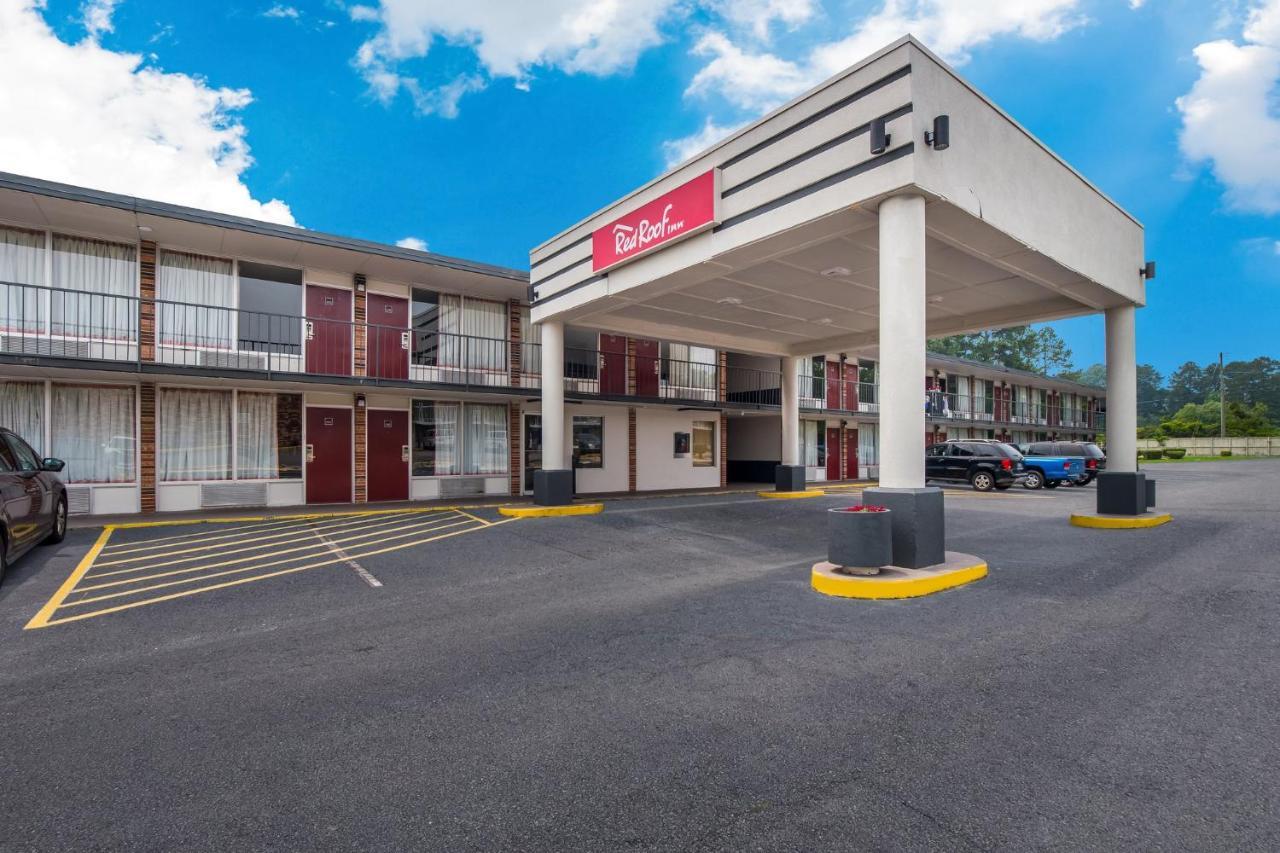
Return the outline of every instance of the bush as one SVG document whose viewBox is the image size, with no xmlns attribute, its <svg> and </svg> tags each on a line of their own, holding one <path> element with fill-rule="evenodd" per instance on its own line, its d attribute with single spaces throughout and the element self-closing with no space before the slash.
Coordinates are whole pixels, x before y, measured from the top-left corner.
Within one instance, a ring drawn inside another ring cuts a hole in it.
<svg viewBox="0 0 1280 853">
<path fill-rule="evenodd" d="M 1219 455 L 1222 457 L 1230 457 L 1233 455 L 1232 451 L 1228 449 L 1225 449 L 1220 451 Z"/>
<path fill-rule="evenodd" d="M 1166 448 L 1164 452 L 1165 456 L 1172 459 L 1181 459 L 1185 457 L 1187 453 L 1186 448 Z"/>
<path fill-rule="evenodd" d="M 1163 458 L 1165 450 L 1156 448 L 1158 449 L 1148 449 L 1142 452 L 1142 457 L 1151 460 L 1155 460 Z"/>
</svg>

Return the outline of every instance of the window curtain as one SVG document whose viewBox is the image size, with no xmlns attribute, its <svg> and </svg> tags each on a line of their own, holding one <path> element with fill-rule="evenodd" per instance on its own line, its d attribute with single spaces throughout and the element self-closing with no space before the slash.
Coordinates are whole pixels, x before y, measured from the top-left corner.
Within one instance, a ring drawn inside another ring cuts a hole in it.
<svg viewBox="0 0 1280 853">
<path fill-rule="evenodd" d="M 439 344 L 438 349 L 440 366 L 449 367 L 462 367 L 463 343 L 463 312 L 461 296 L 449 294 L 439 294 L 439 313 L 438 330 Z"/>
<path fill-rule="evenodd" d="M 134 388 L 56 385 L 52 385 L 50 418 L 52 439 L 49 455 L 66 461 L 63 480 L 72 483 L 105 483 L 130 482 L 134 480 L 135 436 L 135 417 Z"/>
<path fill-rule="evenodd" d="M 5 331 L 38 332 L 43 330 L 44 313 L 43 306 L 47 296 L 42 287 L 44 283 L 45 237 L 43 233 L 4 228 L 0 228 L 0 325 Z"/>
<path fill-rule="evenodd" d="M 247 479 L 273 479 L 279 476 L 279 461 L 277 441 L 277 396 L 272 393 L 238 392 L 237 397 L 237 477 Z"/>
<path fill-rule="evenodd" d="M 54 334 L 122 340 L 136 340 L 136 305 L 133 299 L 137 291 L 136 247 L 54 234 L 52 259 L 53 287 L 71 292 L 53 292 L 51 313 Z"/>
<path fill-rule="evenodd" d="M 505 351 L 506 347 L 508 316 L 506 303 L 466 299 L 463 305 L 463 323 L 466 339 L 466 352 L 467 368 L 505 371 L 507 367 Z"/>
<path fill-rule="evenodd" d="M 717 351 L 711 348 L 691 346 L 689 352 L 691 379 L 691 386 L 704 391 L 716 389 Z"/>
<path fill-rule="evenodd" d="M 816 421 L 802 421 L 801 426 L 801 452 L 804 466 L 814 467 L 819 465 L 818 454 L 818 431 L 825 426 Z"/>
<path fill-rule="evenodd" d="M 231 478 L 230 392 L 163 388 L 159 390 L 158 412 L 159 422 L 157 455 L 159 462 L 159 478 L 163 482 L 224 480 Z"/>
<path fill-rule="evenodd" d="M 34 448 L 42 452 L 45 444 L 44 431 L 44 384 L 35 382 L 6 382 L 0 382 L 0 426 L 10 429 L 21 437 Z"/>
<path fill-rule="evenodd" d="M 505 474 L 508 470 L 508 408 L 501 405 L 469 405 L 464 410 L 465 433 L 463 446 L 465 454 L 464 474 Z"/>
<path fill-rule="evenodd" d="M 863 423 L 858 426 L 858 459 L 860 465 L 878 465 L 878 425 Z"/>
<path fill-rule="evenodd" d="M 523 373 L 531 375 L 541 375 L 541 325 L 536 325 L 531 322 L 529 308 L 522 308 L 520 316 L 521 362 L 521 369 Z"/>
<path fill-rule="evenodd" d="M 667 354 L 666 375 L 668 385 L 681 388 L 686 388 L 690 386 L 690 346 L 682 343 L 666 343 Z"/>
<path fill-rule="evenodd" d="M 163 344 L 231 349 L 237 323 L 234 309 L 236 286 L 232 261 L 223 259 L 161 250 L 157 270 L 157 297 L 158 341 Z"/>
<path fill-rule="evenodd" d="M 458 426 L 459 404 L 417 400 L 413 402 L 414 436 L 413 475 L 418 476 L 452 475 L 461 473 L 460 458 L 458 451 Z"/>
</svg>

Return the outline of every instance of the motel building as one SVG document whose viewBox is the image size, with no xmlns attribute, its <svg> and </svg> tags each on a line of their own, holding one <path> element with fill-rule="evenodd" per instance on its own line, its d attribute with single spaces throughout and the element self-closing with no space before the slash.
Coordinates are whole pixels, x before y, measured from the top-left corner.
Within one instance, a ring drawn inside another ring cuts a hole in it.
<svg viewBox="0 0 1280 853">
<path fill-rule="evenodd" d="M 924 446 L 944 438 L 1095 439 L 1110 419 L 1109 465 L 1098 492 L 1122 512 L 1136 498 L 1134 310 L 1145 301 L 1142 226 L 916 42 L 906 37 L 533 249 L 528 272 L 0 173 L 0 421 L 46 455 L 62 458 L 72 514 L 114 514 L 529 495 L 550 506 L 588 495 L 765 483 L 784 492 L 829 479 L 878 478 L 881 491 L 941 520 L 941 492 L 924 487 Z M 1105 311 L 1109 391 L 925 352 L 925 338 Z"/>
</svg>

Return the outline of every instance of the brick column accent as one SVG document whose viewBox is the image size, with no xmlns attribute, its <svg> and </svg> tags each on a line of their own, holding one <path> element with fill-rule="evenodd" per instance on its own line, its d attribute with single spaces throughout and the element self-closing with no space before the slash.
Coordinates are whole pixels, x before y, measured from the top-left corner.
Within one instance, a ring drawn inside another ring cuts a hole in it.
<svg viewBox="0 0 1280 853">
<path fill-rule="evenodd" d="M 511 387 L 520 387 L 522 368 L 521 305 L 518 300 L 509 300 L 508 306 L 509 320 L 509 335 L 508 339 L 509 357 L 509 383 Z M 518 489 L 512 494 L 519 494 Z"/>
<path fill-rule="evenodd" d="M 354 376 L 367 376 L 367 309 L 366 300 L 367 280 L 363 274 L 355 274 L 353 278 L 353 346 L 354 350 L 353 371 Z"/>
<path fill-rule="evenodd" d="M 837 479 L 842 480 L 846 478 L 847 464 L 847 425 L 842 421 L 839 428 L 838 439 L 839 444 L 838 453 L 839 474 Z"/>
<path fill-rule="evenodd" d="M 509 405 L 509 460 L 510 492 L 511 496 L 519 496 L 522 492 L 522 478 L 523 474 L 521 430 L 521 408 L 519 402 L 511 401 Z"/>
<path fill-rule="evenodd" d="M 354 454 L 354 502 L 359 503 L 366 503 L 368 499 L 367 486 L 367 407 L 356 407 L 354 411 L 353 432 Z"/>
<path fill-rule="evenodd" d="M 628 411 L 628 492 L 637 492 L 637 409 L 629 406 Z M 632 371 L 632 378 L 635 372 Z"/>
<path fill-rule="evenodd" d="M 717 356 L 718 370 L 718 393 L 717 400 L 722 402 L 727 400 L 727 352 L 723 351 L 719 351 Z"/>
<path fill-rule="evenodd" d="M 156 356 L 155 346 L 156 340 L 156 273 L 157 251 L 156 243 L 152 241 L 142 241 L 140 248 L 140 265 L 139 336 L 139 356 L 141 361 L 154 363 Z"/>
<path fill-rule="evenodd" d="M 727 426 L 728 420 L 727 415 L 722 412 L 719 417 L 719 463 L 720 485 L 722 488 L 726 487 L 728 482 L 727 469 Z"/>
<path fill-rule="evenodd" d="M 139 459 L 140 511 L 145 514 L 155 513 L 157 508 L 156 503 L 156 387 L 154 383 L 142 383 L 138 388 L 140 413 L 139 436 L 140 460 Z"/>
<path fill-rule="evenodd" d="M 635 339 L 628 337 L 626 347 L 626 392 L 628 396 L 635 396 L 637 387 L 636 378 L 637 369 L 636 366 L 636 352 Z M 632 411 L 632 417 L 634 420 L 634 408 Z M 634 491 L 634 487 L 630 490 Z"/>
</svg>

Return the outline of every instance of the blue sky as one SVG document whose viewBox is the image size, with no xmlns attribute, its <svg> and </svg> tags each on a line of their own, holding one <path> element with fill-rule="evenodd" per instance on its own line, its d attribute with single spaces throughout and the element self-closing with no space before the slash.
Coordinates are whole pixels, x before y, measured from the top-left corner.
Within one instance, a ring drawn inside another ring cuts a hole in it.
<svg viewBox="0 0 1280 853">
<path fill-rule="evenodd" d="M 817 0 L 659 0 L 626 6 L 595 0 L 452 0 L 182 3 L 153 0 L 49 0 L 42 10 L 30 0 L 0 0 L 0 73 L 0 109 L 12 119 L 0 133 L 0 169 L 296 223 L 310 228 L 390 242 L 416 237 L 435 251 L 524 269 L 531 246 L 659 173 L 680 150 L 738 125 L 909 28 L 1001 106 L 1146 225 L 1148 255 L 1160 264 L 1140 320 L 1139 357 L 1167 373 L 1184 361 L 1275 355 L 1280 313 L 1280 0 L 1209 2 L 1106 0 L 886 0 L 821 3 Z M 1102 321 L 1088 318 L 1057 324 L 1082 366 L 1103 359 Z M 169 171 L 153 168 L 159 149 Z"/>
</svg>

